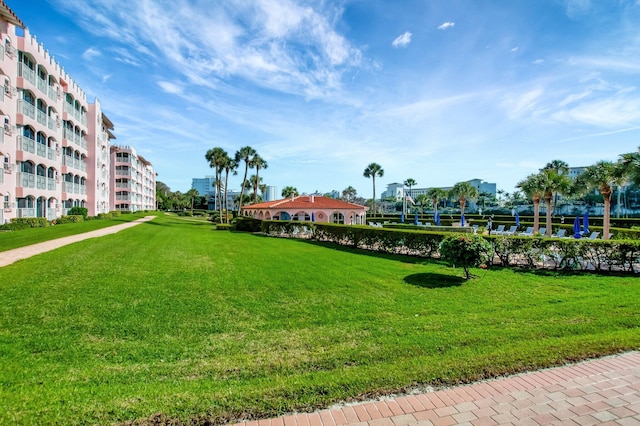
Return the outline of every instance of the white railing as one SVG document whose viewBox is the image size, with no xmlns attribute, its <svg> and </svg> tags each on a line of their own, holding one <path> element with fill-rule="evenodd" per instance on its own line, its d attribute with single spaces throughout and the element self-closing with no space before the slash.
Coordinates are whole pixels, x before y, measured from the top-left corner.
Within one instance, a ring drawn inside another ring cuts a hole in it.
<svg viewBox="0 0 640 426">
<path fill-rule="evenodd" d="M 79 145 L 83 148 L 87 149 L 87 142 L 85 138 L 86 137 L 81 136 L 80 138 Z"/>
<path fill-rule="evenodd" d="M 35 208 L 18 208 L 17 211 L 17 217 L 20 218 L 32 218 L 36 217 L 35 210 Z"/>
<path fill-rule="evenodd" d="M 86 116 L 86 115 L 81 113 L 80 115 L 80 119 L 81 125 L 82 123 L 85 127 L 87 123 Z"/>
<path fill-rule="evenodd" d="M 48 179 L 44 176 L 36 176 L 36 188 L 39 189 L 43 189 L 43 190 L 47 188 L 47 183 L 46 179 Z"/>
<path fill-rule="evenodd" d="M 73 141 L 74 134 L 72 129 L 66 128 L 66 126 L 63 130 L 63 136 L 64 138 L 70 140 L 68 141 Z"/>
<path fill-rule="evenodd" d="M 52 86 L 48 86 L 47 94 L 50 99 L 56 101 L 57 101 L 58 97 L 58 93 L 56 89 Z"/>
<path fill-rule="evenodd" d="M 73 104 L 69 103 L 65 101 L 64 106 L 64 111 L 72 116 L 73 116 L 74 112 L 74 108 Z"/>
<path fill-rule="evenodd" d="M 18 102 L 18 112 L 28 116 L 29 117 L 33 119 L 35 119 L 35 105 L 31 104 L 23 99 L 19 99 Z"/>
<path fill-rule="evenodd" d="M 124 176 L 131 177 L 132 175 L 132 171 L 129 169 L 120 169 L 116 168 L 115 171 L 115 175 L 118 176 Z"/>
<path fill-rule="evenodd" d="M 18 76 L 24 77 L 25 79 L 35 86 L 36 84 L 36 75 L 35 71 L 31 69 L 23 63 L 19 63 L 18 72 Z"/>
<path fill-rule="evenodd" d="M 131 200 L 131 196 L 129 195 L 116 195 L 115 199 L 121 201 L 129 201 Z"/>
<path fill-rule="evenodd" d="M 18 150 L 26 151 L 31 153 L 35 153 L 35 140 L 34 140 L 22 135 L 17 136 L 18 146 Z"/>
<path fill-rule="evenodd" d="M 35 175 L 30 173 L 20 172 L 19 171 L 16 175 L 17 181 L 16 183 L 18 187 L 31 188 L 35 188 Z"/>
<path fill-rule="evenodd" d="M 62 188 L 63 192 L 70 193 L 76 193 L 78 192 L 76 188 L 76 186 L 79 186 L 79 184 L 75 184 L 72 182 L 68 182 L 64 181 L 63 184 Z"/>
<path fill-rule="evenodd" d="M 38 88 L 41 92 L 46 94 L 47 92 L 47 88 L 48 86 L 47 81 L 39 77 L 37 79 L 37 86 Z"/>
<path fill-rule="evenodd" d="M 127 188 L 131 189 L 133 184 L 129 183 L 116 182 L 116 188 Z"/>
<path fill-rule="evenodd" d="M 57 129 L 58 123 L 57 119 L 54 117 L 49 116 L 48 118 L 47 116 L 47 126 L 50 130 L 54 130 L 55 131 Z"/>
<path fill-rule="evenodd" d="M 40 143 L 37 143 L 36 146 L 36 154 L 39 156 L 47 158 L 46 157 L 46 151 L 47 147 L 44 145 Z"/>
<path fill-rule="evenodd" d="M 5 45 L 0 44 L 0 59 L 3 60 L 4 60 L 5 51 L 4 46 Z M 4 222 L 0 221 L 0 225 L 1 224 Z"/>
<path fill-rule="evenodd" d="M 6 45 L 5 51 L 6 55 L 10 57 L 11 58 L 15 57 L 17 52 L 15 47 L 11 45 Z"/>
<path fill-rule="evenodd" d="M 37 121 L 44 126 L 48 125 L 47 124 L 47 116 L 46 112 L 40 111 L 42 110 L 37 110 Z"/>
<path fill-rule="evenodd" d="M 53 178 L 47 178 L 47 190 L 53 191 L 56 190 L 56 180 Z"/>
<path fill-rule="evenodd" d="M 56 219 L 56 217 L 57 219 L 55 210 L 56 209 L 48 208 L 46 212 L 46 217 L 48 221 L 52 221 Z"/>
<path fill-rule="evenodd" d="M 0 143 L 4 143 L 4 127 L 0 127 Z"/>
<path fill-rule="evenodd" d="M 85 195 L 86 195 L 86 186 L 84 185 L 79 185 L 80 193 L 80 194 Z"/>
<path fill-rule="evenodd" d="M 4 169 L 0 169 L 0 184 L 3 184 L 4 182 Z"/>
</svg>

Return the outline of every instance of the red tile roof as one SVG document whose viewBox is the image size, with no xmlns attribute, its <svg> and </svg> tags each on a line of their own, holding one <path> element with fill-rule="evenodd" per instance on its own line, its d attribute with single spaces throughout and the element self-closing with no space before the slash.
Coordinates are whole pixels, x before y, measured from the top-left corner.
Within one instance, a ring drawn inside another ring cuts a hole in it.
<svg viewBox="0 0 640 426">
<path fill-rule="evenodd" d="M 279 209 L 277 210 L 288 209 L 310 210 L 319 209 L 354 210 L 368 209 L 369 208 L 357 204 L 322 196 L 303 195 L 292 198 L 294 199 L 289 198 L 259 203 L 246 206 L 243 206 L 242 209 L 248 209 L 252 210 L 257 209 Z"/>
<path fill-rule="evenodd" d="M 0 0 L 0 16 L 8 22 L 17 26 L 21 28 L 25 28 L 24 24 L 10 8 L 5 4 L 3 0 Z"/>
</svg>

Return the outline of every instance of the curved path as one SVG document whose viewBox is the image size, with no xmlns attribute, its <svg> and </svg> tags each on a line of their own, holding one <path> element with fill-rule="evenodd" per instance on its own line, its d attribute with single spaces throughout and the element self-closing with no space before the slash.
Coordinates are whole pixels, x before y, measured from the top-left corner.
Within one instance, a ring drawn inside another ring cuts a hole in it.
<svg viewBox="0 0 640 426">
<path fill-rule="evenodd" d="M 343 405 L 310 413 L 297 414 L 271 419 L 246 422 L 239 424 L 245 426 L 326 426 L 350 425 L 369 426 L 400 426 L 407 425 L 426 426 L 449 425 L 596 425 L 640 425 L 640 352 L 635 351 L 567 366 L 555 368 L 431 392 L 350 405 Z"/>
<path fill-rule="evenodd" d="M 94 238 L 116 233 L 120 231 L 154 219 L 156 216 L 146 216 L 146 217 L 130 222 L 112 226 L 105 228 L 80 234 L 60 238 L 31 245 L 2 252 L 0 252 L 0 267 L 9 265 L 19 260 L 25 259 L 35 255 L 53 250 L 63 246 L 90 238 Z"/>
</svg>

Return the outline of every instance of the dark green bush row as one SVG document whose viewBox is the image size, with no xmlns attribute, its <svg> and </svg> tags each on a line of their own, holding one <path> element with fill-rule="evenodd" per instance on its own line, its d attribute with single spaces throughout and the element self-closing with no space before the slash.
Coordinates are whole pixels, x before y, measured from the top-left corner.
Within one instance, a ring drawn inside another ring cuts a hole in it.
<svg viewBox="0 0 640 426">
<path fill-rule="evenodd" d="M 85 217 L 81 215 L 73 215 L 69 215 L 63 216 L 55 220 L 55 224 L 58 225 L 72 223 L 76 223 L 85 221 Z"/>
<path fill-rule="evenodd" d="M 515 266 L 559 270 L 619 271 L 640 272 L 640 240 L 612 240 L 608 241 L 583 239 L 579 240 L 535 237 L 511 237 L 483 235 L 493 248 L 493 263 L 511 267 Z M 352 247 L 379 252 L 411 255 L 432 258 L 439 258 L 440 242 L 451 233 L 380 228 L 366 226 L 350 226 L 333 224 L 298 222 L 262 221 L 262 231 L 267 235 L 291 237 L 305 237 Z"/>
<path fill-rule="evenodd" d="M 13 230 L 11 231 L 33 228 L 46 227 L 50 226 L 50 222 L 45 218 L 41 217 L 35 218 L 15 218 L 11 219 L 10 223 L 5 224 L 0 227 L 0 229 L 7 230 Z"/>
<path fill-rule="evenodd" d="M 249 232 L 261 232 L 262 230 L 261 225 L 262 221 L 253 218 L 245 217 L 238 217 L 236 220 L 236 230 L 240 231 Z"/>
</svg>

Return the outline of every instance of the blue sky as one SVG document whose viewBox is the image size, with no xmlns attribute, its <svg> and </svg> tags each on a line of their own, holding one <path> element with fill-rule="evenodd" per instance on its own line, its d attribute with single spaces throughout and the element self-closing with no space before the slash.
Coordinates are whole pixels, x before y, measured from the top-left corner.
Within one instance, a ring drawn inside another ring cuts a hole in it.
<svg viewBox="0 0 640 426">
<path fill-rule="evenodd" d="M 159 179 L 175 190 L 188 191 L 192 178 L 213 174 L 204 157 L 206 150 L 220 145 L 231 154 L 249 144 L 268 162 L 268 169 L 260 172 L 264 183 L 278 187 L 294 186 L 301 192 L 342 190 L 351 184 L 361 196 L 372 197 L 372 182 L 362 172 L 371 161 L 381 164 L 385 175 L 377 180 L 377 195 L 390 183 L 414 178 L 420 187 L 448 185 L 478 177 L 510 192 L 517 182 L 552 160 L 561 159 L 576 167 L 614 159 L 621 153 L 636 151 L 640 141 L 640 0 L 346 0 L 342 1 L 230 0 L 4 0 L 93 100 L 96 95 L 115 126 L 116 143 L 133 146 L 155 166 Z M 240 189 L 241 173 L 230 184 Z"/>
</svg>

